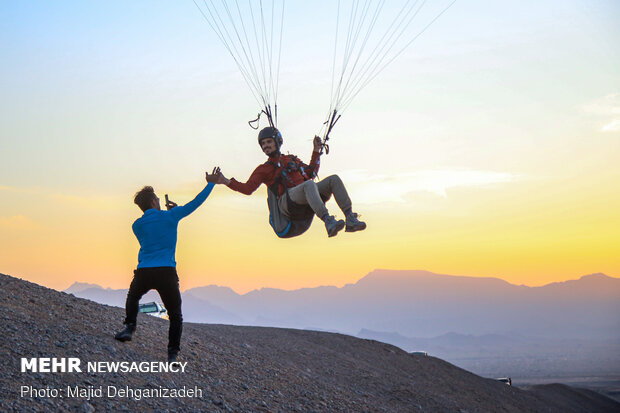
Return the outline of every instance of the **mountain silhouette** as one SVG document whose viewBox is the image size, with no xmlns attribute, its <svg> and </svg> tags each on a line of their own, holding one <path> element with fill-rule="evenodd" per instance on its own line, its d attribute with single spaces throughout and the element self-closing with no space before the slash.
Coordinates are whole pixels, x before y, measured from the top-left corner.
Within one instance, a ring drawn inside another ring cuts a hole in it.
<svg viewBox="0 0 620 413">
<path fill-rule="evenodd" d="M 426 351 L 468 370 L 488 377 L 508 375 L 526 381 L 551 375 L 557 377 L 620 377 L 620 280 L 601 274 L 586 275 L 579 279 L 536 287 L 518 286 L 499 279 L 456 276 L 420 271 L 375 270 L 355 283 L 341 287 L 325 286 L 288 291 L 271 288 L 264 288 L 239 295 L 230 288 L 212 285 L 189 289 L 183 293 L 184 317 L 186 321 L 292 328 L 345 333 L 397 345 L 407 351 Z M 126 290 L 99 290 L 83 290 L 75 295 L 111 305 L 124 306 Z M 115 297 L 115 305 L 102 297 Z M 156 294 L 143 300 L 158 299 Z"/>
<path fill-rule="evenodd" d="M 187 313 L 187 320 L 217 322 L 217 315 L 224 317 L 220 321 L 238 324 L 306 328 L 311 326 L 319 329 L 354 334 L 363 329 L 394 332 L 410 337 L 434 337 L 451 332 L 476 335 L 497 334 L 521 335 L 551 338 L 557 337 L 581 339 L 592 338 L 620 339 L 620 280 L 601 274 L 588 275 L 576 280 L 536 287 L 518 286 L 499 279 L 445 275 L 422 271 L 375 270 L 355 283 L 341 287 L 325 286 L 288 291 L 271 288 L 264 288 L 239 295 L 230 288 L 211 285 L 187 290 L 183 293 L 184 302 L 197 301 L 196 306 L 204 305 L 206 310 Z M 123 306 L 127 290 L 106 290 L 89 288 L 74 293 L 79 296 L 103 303 Z"/>
</svg>

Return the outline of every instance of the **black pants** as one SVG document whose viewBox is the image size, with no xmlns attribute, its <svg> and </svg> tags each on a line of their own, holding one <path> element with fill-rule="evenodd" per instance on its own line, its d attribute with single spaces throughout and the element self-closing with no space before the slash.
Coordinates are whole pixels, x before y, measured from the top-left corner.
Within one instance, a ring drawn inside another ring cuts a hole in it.
<svg viewBox="0 0 620 413">
<path fill-rule="evenodd" d="M 170 323 L 169 330 L 169 334 L 168 353 L 177 353 L 180 349 L 180 341 L 182 333 L 182 315 L 181 306 L 182 302 L 179 287 L 179 280 L 175 267 L 155 267 L 151 268 L 141 268 L 134 270 L 134 276 L 127 295 L 126 304 L 126 315 L 125 324 L 131 323 L 135 324 L 139 308 L 139 299 L 151 289 L 157 290 L 166 309 L 168 314 Z"/>
</svg>

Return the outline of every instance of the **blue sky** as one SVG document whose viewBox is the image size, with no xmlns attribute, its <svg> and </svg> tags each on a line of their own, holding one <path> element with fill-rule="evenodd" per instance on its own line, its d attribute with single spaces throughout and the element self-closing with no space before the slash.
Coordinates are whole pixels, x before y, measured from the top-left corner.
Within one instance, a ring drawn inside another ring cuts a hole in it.
<svg viewBox="0 0 620 413">
<path fill-rule="evenodd" d="M 217 230 L 248 233 L 247 248 L 265 244 L 252 253 L 268 254 L 273 236 L 265 226 L 264 193 L 247 198 L 220 187 L 213 195 L 213 214 L 229 223 L 229 228 L 205 218 L 188 231 L 187 249 L 180 248 L 193 284 L 200 284 L 197 274 L 210 273 L 214 281 L 244 289 L 261 284 L 279 286 L 343 283 L 377 267 L 430 270 L 475 275 L 498 275 L 517 282 L 540 283 L 596 271 L 619 272 L 618 251 L 605 247 L 619 240 L 608 230 L 618 218 L 619 196 L 613 186 L 620 174 L 620 3 L 612 1 L 459 1 L 357 97 L 332 133 L 332 151 L 322 162 L 322 175 L 337 173 L 344 177 L 354 200 L 372 223 L 366 234 L 332 243 L 335 258 L 353 248 L 366 252 L 363 262 L 322 262 L 308 264 L 296 284 L 280 273 L 265 279 L 268 263 L 257 264 L 255 272 L 225 262 L 205 263 L 197 247 L 218 238 Z M 219 164 L 228 177 L 246 178 L 263 157 L 247 124 L 259 109 L 233 62 L 191 2 L 4 1 L 1 5 L 0 44 L 4 55 L 0 69 L 0 155 L 1 243 L 12 246 L 0 255 L 0 271 L 63 281 L 85 272 L 96 262 L 96 274 L 111 274 L 111 285 L 124 285 L 123 271 L 135 263 L 136 244 L 127 228 L 138 212 L 131 203 L 132 193 L 147 183 L 185 202 L 201 187 L 203 172 Z M 285 150 L 309 158 L 312 136 L 320 130 L 329 101 L 334 33 L 335 1 L 287 2 L 280 84 L 280 125 L 285 137 Z M 305 239 L 281 246 L 292 255 L 301 242 L 312 254 L 322 254 L 323 229 L 316 225 Z M 96 249 L 106 253 L 84 253 L 84 261 L 64 268 L 65 256 L 97 233 Z M 468 253 L 489 257 L 483 264 L 466 258 L 457 238 L 475 239 Z M 581 244 L 561 243 L 583 233 L 589 234 Z M 43 258 L 30 262 L 24 259 L 35 247 Z M 226 258 L 234 253 L 220 244 L 219 254 Z M 454 262 L 448 265 L 439 252 L 450 254 Z M 572 258 L 560 263 L 563 250 Z"/>
</svg>

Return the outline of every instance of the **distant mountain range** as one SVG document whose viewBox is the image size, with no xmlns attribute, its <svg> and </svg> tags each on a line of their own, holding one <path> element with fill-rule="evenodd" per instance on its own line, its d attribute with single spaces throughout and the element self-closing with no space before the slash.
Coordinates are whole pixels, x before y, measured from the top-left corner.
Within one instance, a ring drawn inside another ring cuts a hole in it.
<svg viewBox="0 0 620 413">
<path fill-rule="evenodd" d="M 578 280 L 554 283 L 540 287 L 517 286 L 499 279 L 444 275 L 423 271 L 375 270 L 355 283 L 342 287 L 326 286 L 289 291 L 266 288 L 239 295 L 230 288 L 212 285 L 190 289 L 182 293 L 184 319 L 189 322 L 284 327 L 339 332 L 396 345 L 408 351 L 426 351 L 478 374 L 490 376 L 512 375 L 526 377 L 549 374 L 620 375 L 620 280 L 601 274 L 586 275 Z M 105 304 L 123 307 L 127 290 L 104 289 L 94 284 L 75 283 L 64 292 Z M 158 294 L 152 290 L 141 301 L 159 301 Z"/>
<path fill-rule="evenodd" d="M 186 290 L 183 294 L 184 317 L 187 321 L 230 324 L 288 327 L 333 331 L 355 334 L 364 329 L 380 332 L 393 332 L 409 337 L 435 337 L 452 332 L 467 335 L 484 335 L 493 334 L 530 336 L 552 338 L 620 338 L 620 279 L 600 274 L 586 275 L 579 279 L 536 287 L 518 286 L 499 279 L 444 275 L 423 271 L 374 270 L 354 284 L 348 284 L 343 287 L 326 286 L 288 291 L 270 288 L 264 288 L 239 295 L 230 288 L 212 285 Z M 124 306 L 126 290 L 104 289 L 94 284 L 75 283 L 64 292 L 109 305 Z M 159 300 L 156 292 L 151 291 L 142 301 Z"/>
</svg>

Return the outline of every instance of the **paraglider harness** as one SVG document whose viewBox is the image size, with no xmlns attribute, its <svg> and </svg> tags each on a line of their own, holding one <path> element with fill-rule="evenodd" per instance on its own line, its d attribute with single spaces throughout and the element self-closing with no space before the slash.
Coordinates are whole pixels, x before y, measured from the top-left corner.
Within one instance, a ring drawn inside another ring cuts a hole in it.
<svg viewBox="0 0 620 413">
<path fill-rule="evenodd" d="M 283 238 L 291 238 L 303 234 L 310 226 L 315 214 L 311 207 L 306 204 L 298 204 L 291 200 L 288 191 L 287 182 L 293 183 L 292 179 L 288 176 L 291 172 L 299 171 L 305 181 L 314 179 L 316 175 L 313 171 L 308 171 L 308 169 L 314 169 L 304 165 L 297 157 L 289 155 L 290 161 L 283 167 L 280 162 L 266 161 L 276 169 L 282 167 L 282 169 L 272 185 L 268 186 L 268 195 L 267 200 L 269 212 L 269 223 L 278 237 Z M 281 210 L 279 205 L 281 197 L 286 197 L 285 201 L 289 215 L 285 215 Z M 281 184 L 283 188 L 283 193 L 279 196 L 279 190 Z M 325 203 L 330 197 L 326 198 L 321 197 Z"/>
</svg>

